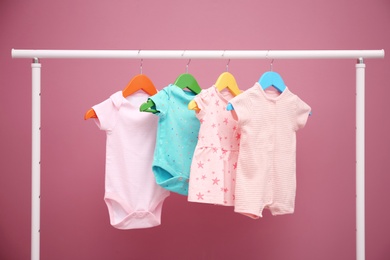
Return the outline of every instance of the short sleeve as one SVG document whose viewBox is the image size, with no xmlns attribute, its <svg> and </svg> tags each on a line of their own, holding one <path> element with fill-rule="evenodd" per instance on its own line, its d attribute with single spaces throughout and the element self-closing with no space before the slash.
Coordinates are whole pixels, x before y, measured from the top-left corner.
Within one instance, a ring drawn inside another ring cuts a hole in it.
<svg viewBox="0 0 390 260">
<path fill-rule="evenodd" d="M 297 122 L 296 128 L 297 130 L 303 128 L 305 125 L 307 121 L 309 114 L 311 110 L 311 107 L 303 101 L 298 97 L 297 96 L 296 107 L 296 124 Z"/>
<path fill-rule="evenodd" d="M 116 120 L 118 113 L 118 109 L 115 105 L 111 97 L 108 99 L 92 107 L 95 112 L 97 116 L 97 118 L 93 120 L 101 130 L 108 131 L 113 130 Z"/>
<path fill-rule="evenodd" d="M 206 90 L 202 90 L 199 94 L 195 96 L 193 100 L 196 102 L 197 106 L 200 110 L 196 114 L 197 118 L 200 119 L 204 116 L 210 103 L 209 96 L 209 89 L 204 89 Z"/>
<path fill-rule="evenodd" d="M 163 89 L 154 95 L 148 98 L 154 102 L 156 110 L 160 111 L 159 112 L 158 114 L 160 115 L 164 115 L 167 113 L 169 104 L 170 94 L 169 95 L 170 91 L 170 89 L 169 91 L 170 86 L 163 88 Z"/>
</svg>

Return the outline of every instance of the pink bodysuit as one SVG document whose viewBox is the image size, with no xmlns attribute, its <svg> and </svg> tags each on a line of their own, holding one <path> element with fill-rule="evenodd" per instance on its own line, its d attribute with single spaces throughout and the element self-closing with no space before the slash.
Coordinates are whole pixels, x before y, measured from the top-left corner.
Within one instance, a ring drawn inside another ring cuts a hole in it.
<svg viewBox="0 0 390 260">
<path fill-rule="evenodd" d="M 104 199 L 108 208 L 111 225 L 119 229 L 128 229 L 147 228 L 160 225 L 161 212 L 164 199 L 169 195 L 169 192 L 157 185 L 152 170 L 153 151 L 155 147 L 157 124 L 157 117 L 152 114 L 139 112 L 139 106 L 150 96 L 143 92 L 137 92 L 125 98 L 120 90 L 108 99 L 93 107 L 95 112 L 98 117 L 95 121 L 100 129 L 105 131 L 107 135 L 106 140 L 106 163 L 105 186 L 105 194 Z"/>
<path fill-rule="evenodd" d="M 240 133 L 237 123 L 233 118 L 231 112 L 226 110 L 227 103 L 233 96 L 228 90 L 218 91 L 214 85 L 208 89 L 203 90 L 194 99 L 200 109 L 197 116 L 201 124 L 199 132 L 198 141 L 195 151 L 191 167 L 189 188 L 188 201 L 195 202 L 215 204 L 230 206 L 234 205 L 234 197 L 235 183 L 239 144 L 240 140 Z"/>
<path fill-rule="evenodd" d="M 281 94 L 271 87 L 265 90 L 256 82 L 254 86 L 230 101 L 238 118 L 238 123 L 241 129 L 241 140 L 237 171 L 235 212 L 241 213 L 253 218 L 261 217 L 264 208 L 268 208 L 273 215 L 294 213 L 296 186 L 296 131 L 305 126 L 311 108 L 287 88 Z"/>
</svg>

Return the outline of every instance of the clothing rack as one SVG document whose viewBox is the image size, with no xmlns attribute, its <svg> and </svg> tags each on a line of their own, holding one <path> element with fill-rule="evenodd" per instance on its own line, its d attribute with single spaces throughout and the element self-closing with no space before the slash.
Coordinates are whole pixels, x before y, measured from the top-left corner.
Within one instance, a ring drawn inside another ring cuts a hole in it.
<svg viewBox="0 0 390 260">
<path fill-rule="evenodd" d="M 39 61 L 40 58 L 76 58 L 85 59 L 89 58 L 130 59 L 357 59 L 356 70 L 356 259 L 361 260 L 365 259 L 365 69 L 364 58 L 384 58 L 384 50 L 22 50 L 12 49 L 12 58 L 28 58 L 33 59 L 32 64 L 32 171 L 32 199 L 31 203 L 32 207 L 31 224 L 31 259 L 35 260 L 39 259 L 40 253 L 40 178 L 40 156 L 41 150 L 40 143 L 41 135 L 40 131 L 41 115 L 41 102 L 40 98 L 41 86 L 41 65 Z"/>
</svg>

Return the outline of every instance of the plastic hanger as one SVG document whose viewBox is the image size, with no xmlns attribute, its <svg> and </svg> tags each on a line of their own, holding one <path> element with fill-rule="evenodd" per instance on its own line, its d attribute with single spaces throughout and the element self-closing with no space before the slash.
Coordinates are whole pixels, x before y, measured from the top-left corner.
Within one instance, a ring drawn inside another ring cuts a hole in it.
<svg viewBox="0 0 390 260">
<path fill-rule="evenodd" d="M 188 67 L 191 61 L 191 59 L 190 59 L 186 66 L 186 73 L 184 73 L 178 76 L 174 84 L 175 85 L 184 90 L 186 88 L 193 92 L 193 93 L 198 94 L 200 93 L 202 89 L 200 87 L 194 76 L 188 73 Z"/>
<path fill-rule="evenodd" d="M 199 94 L 201 91 L 201 89 L 196 80 L 191 74 L 185 73 L 186 74 L 181 74 L 176 80 L 174 84 L 175 85 L 180 88 L 184 90 L 186 88 L 195 93 L 195 94 Z M 148 101 L 142 104 L 141 103 L 140 110 L 142 112 L 150 112 L 155 113 L 159 112 L 159 111 L 155 109 L 155 104 L 150 98 Z"/>
<path fill-rule="evenodd" d="M 175 85 L 180 88 L 184 90 L 186 88 L 193 92 L 193 93 L 198 94 L 201 92 L 201 89 L 195 78 L 190 74 L 188 72 L 188 67 L 191 60 L 190 59 L 186 66 L 186 73 L 184 73 L 178 76 L 174 84 Z M 150 99 L 148 99 L 148 101 L 142 104 L 141 103 L 140 110 L 142 112 L 148 112 L 155 113 L 159 112 L 155 107 L 155 103 Z"/>
<path fill-rule="evenodd" d="M 150 112 L 154 114 L 158 112 L 160 112 L 156 109 L 155 108 L 155 103 L 152 101 L 154 100 L 148 99 L 147 102 L 146 102 L 142 104 L 141 105 L 139 110 L 142 112 Z"/>
<path fill-rule="evenodd" d="M 276 72 L 272 71 L 273 63 L 273 59 L 270 65 L 270 71 L 265 72 L 260 78 L 258 82 L 260 85 L 264 90 L 269 87 L 273 86 L 274 87 L 280 92 L 282 93 L 286 88 L 286 86 L 281 76 Z M 226 109 L 229 111 L 234 110 L 233 106 L 229 103 Z"/>
<path fill-rule="evenodd" d="M 271 71 L 267 71 L 269 72 L 265 72 L 258 81 L 262 88 L 265 89 L 271 86 L 275 87 L 279 92 L 283 92 L 284 91 L 286 87 L 284 82 L 281 76 L 277 72 Z"/>
<path fill-rule="evenodd" d="M 226 88 L 235 96 L 239 95 L 242 91 L 239 89 L 236 81 L 234 77 L 231 73 L 227 72 L 225 72 L 220 75 L 215 84 L 215 85 L 220 92 L 224 89 Z"/>
<path fill-rule="evenodd" d="M 264 90 L 269 87 L 272 86 L 276 88 L 279 92 L 283 92 L 286 88 L 286 86 L 281 76 L 276 72 L 272 71 L 273 61 L 273 59 L 270 66 L 270 71 L 264 73 L 260 78 L 258 82 Z"/>
<path fill-rule="evenodd" d="M 195 78 L 190 74 L 186 73 L 179 75 L 174 84 L 175 85 L 184 90 L 186 88 L 193 92 L 193 93 L 198 94 L 201 92 L 201 89 Z"/>
<path fill-rule="evenodd" d="M 158 92 L 156 88 L 152 82 L 147 76 L 143 74 L 139 74 L 134 77 L 125 88 L 122 92 L 124 97 L 127 97 L 136 92 L 140 90 L 144 90 L 143 91 L 151 96 L 157 93 Z"/>
<path fill-rule="evenodd" d="M 141 59 L 140 73 L 142 74 L 139 74 L 132 78 L 125 88 L 123 89 L 122 94 L 125 98 L 136 92 L 140 90 L 141 90 L 150 95 L 151 96 L 157 93 L 158 91 L 150 79 L 150 78 L 143 74 L 142 73 L 142 61 Z M 91 109 L 86 112 L 86 113 L 84 117 L 85 119 L 86 120 L 90 118 L 97 118 L 95 111 Z"/>
<path fill-rule="evenodd" d="M 219 92 L 226 88 L 235 96 L 239 95 L 242 92 L 238 87 L 237 83 L 233 75 L 230 73 L 228 71 L 228 67 L 230 60 L 226 66 L 227 71 L 222 73 L 218 78 L 215 84 L 215 85 Z M 194 100 L 192 100 L 188 105 L 189 110 L 194 110 L 198 111 L 200 110 Z"/>
</svg>

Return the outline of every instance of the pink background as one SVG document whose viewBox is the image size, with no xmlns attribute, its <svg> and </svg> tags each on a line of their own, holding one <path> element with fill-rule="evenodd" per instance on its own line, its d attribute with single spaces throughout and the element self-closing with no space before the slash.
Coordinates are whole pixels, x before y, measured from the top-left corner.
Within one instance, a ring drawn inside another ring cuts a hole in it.
<svg viewBox="0 0 390 260">
<path fill-rule="evenodd" d="M 186 197 L 173 194 L 164 202 L 161 227 L 140 230 L 117 230 L 109 225 L 108 212 L 103 200 L 104 182 L 105 135 L 91 120 L 83 121 L 84 113 L 92 106 L 106 99 L 113 93 L 124 88 L 130 79 L 139 73 L 140 60 L 88 60 L 42 59 L 42 165 L 41 212 L 41 259 L 335 259 L 355 259 L 355 60 L 275 60 L 273 69 L 281 74 L 289 88 L 312 107 L 313 114 L 305 128 L 298 133 L 296 210 L 295 214 L 274 217 L 266 210 L 262 219 L 254 220 L 235 213 L 230 208 L 186 202 Z M 0 259 L 30 259 L 31 129 L 31 60 L 11 58 L 11 49 L 231 49 L 289 50 L 310 49 L 383 49 L 390 52 L 390 4 L 389 0 L 327 1 L 298 0 L 294 1 L 173 1 L 75 1 L 23 1 L 1 0 L 0 5 L 0 136 Z M 389 95 L 389 59 L 366 59 L 366 257 L 373 260 L 390 259 L 389 156 L 390 152 Z M 185 71 L 186 60 L 144 60 L 143 70 L 160 90 Z M 270 60 L 231 60 L 229 69 L 242 89 L 248 89 L 269 68 Z M 192 60 L 189 69 L 204 89 L 211 86 L 225 69 L 226 60 Z"/>
</svg>

